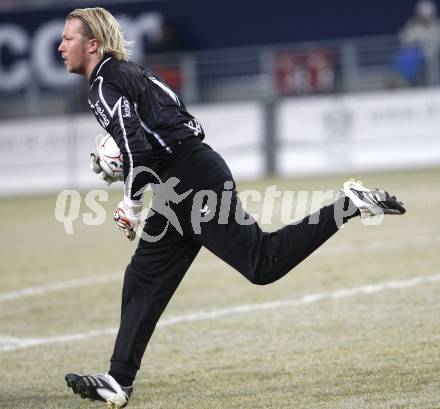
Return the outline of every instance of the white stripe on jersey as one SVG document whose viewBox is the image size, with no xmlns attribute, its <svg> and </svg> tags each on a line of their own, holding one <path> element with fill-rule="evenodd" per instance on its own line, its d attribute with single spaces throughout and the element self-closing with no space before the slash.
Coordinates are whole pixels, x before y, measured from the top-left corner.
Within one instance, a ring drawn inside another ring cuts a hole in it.
<svg viewBox="0 0 440 409">
<path fill-rule="evenodd" d="M 133 175 L 134 169 L 133 160 L 131 152 L 129 145 L 126 131 L 123 119 L 122 112 L 122 97 L 119 98 L 112 110 L 110 107 L 104 97 L 102 90 L 103 77 L 101 75 L 94 80 L 99 82 L 98 86 L 98 90 L 99 98 L 101 102 L 112 118 L 113 118 L 115 113 L 118 112 L 120 126 L 121 128 L 126 149 L 129 160 L 129 169 L 128 178 L 125 184 L 126 188 L 128 184 L 128 189 L 126 195 L 131 198 L 131 190 L 133 182 Z"/>
<path fill-rule="evenodd" d="M 130 164 L 129 167 L 129 172 L 127 180 L 128 184 L 126 182 L 125 185 L 127 188 L 127 192 L 125 192 L 126 196 L 130 197 L 131 199 L 131 193 L 133 181 L 133 174 L 134 168 L 132 156 L 129 146 L 127 135 L 122 115 L 122 108 L 121 104 L 122 96 L 118 101 L 117 103 L 118 107 L 118 112 L 120 125 L 122 130 L 126 148 L 128 155 Z"/>
<path fill-rule="evenodd" d="M 98 75 L 100 71 L 104 64 L 108 62 L 112 57 L 111 57 L 107 58 L 107 59 L 103 61 L 98 70 L 96 74 L 96 76 Z"/>
<path fill-rule="evenodd" d="M 150 80 L 158 86 L 165 92 L 169 95 L 172 100 L 179 106 L 181 105 L 178 96 L 165 84 L 160 81 L 156 78 L 152 76 L 148 76 L 149 81 Z"/>
</svg>

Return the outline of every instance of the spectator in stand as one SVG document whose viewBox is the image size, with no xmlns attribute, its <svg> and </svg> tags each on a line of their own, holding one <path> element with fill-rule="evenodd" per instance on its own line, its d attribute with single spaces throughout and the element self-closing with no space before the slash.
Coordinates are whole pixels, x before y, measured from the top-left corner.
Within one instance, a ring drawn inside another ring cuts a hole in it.
<svg viewBox="0 0 440 409">
<path fill-rule="evenodd" d="M 440 21 L 437 15 L 437 8 L 435 3 L 430 0 L 421 0 L 416 4 L 415 11 L 415 15 L 409 19 L 400 33 L 399 36 L 402 46 L 401 50 L 396 57 L 395 66 L 404 83 L 410 85 L 418 85 L 423 80 L 424 74 L 424 68 L 428 65 L 437 62 L 439 57 L 440 43 Z"/>
<path fill-rule="evenodd" d="M 440 21 L 437 15 L 437 6 L 432 0 L 421 0 L 416 4 L 415 11 L 415 16 L 408 21 L 400 34 L 400 39 L 403 45 L 416 45 L 420 47 L 426 58 L 431 58 L 437 56 L 440 48 Z"/>
</svg>

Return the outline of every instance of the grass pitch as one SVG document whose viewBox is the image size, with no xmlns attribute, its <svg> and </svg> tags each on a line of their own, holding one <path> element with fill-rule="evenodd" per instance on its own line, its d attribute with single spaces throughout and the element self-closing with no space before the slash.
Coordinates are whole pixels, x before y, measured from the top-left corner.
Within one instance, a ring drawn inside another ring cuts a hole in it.
<svg viewBox="0 0 440 409">
<path fill-rule="evenodd" d="M 201 252 L 165 312 L 162 320 L 223 309 L 230 312 L 210 318 L 159 326 L 152 338 L 136 381 L 130 408 L 292 408 L 296 409 L 339 408 L 420 408 L 427 409 L 440 408 L 440 280 L 440 217 L 440 168 L 424 171 L 365 175 L 362 179 L 366 185 L 383 187 L 398 195 L 405 203 L 409 213 L 402 217 L 387 217 L 380 226 L 365 226 L 355 219 L 309 258 L 279 282 L 265 287 L 253 286 L 229 267 L 206 251 Z M 54 219 L 55 196 L 1 199 L 0 206 L 2 216 L 0 298 L 0 406 L 16 409 L 33 408 L 98 408 L 106 405 L 81 400 L 66 388 L 63 377 L 69 371 L 93 373 L 107 370 L 115 336 L 111 331 L 118 327 L 122 273 L 136 245 L 126 241 L 112 223 L 111 215 L 120 195 L 112 192 L 106 205 L 107 221 L 99 226 L 85 226 L 79 218 L 73 223 L 74 235 L 67 235 L 62 224 Z M 240 184 L 240 189 L 263 189 L 275 183 L 279 190 L 325 190 L 339 187 L 346 176 L 316 179 L 268 179 L 255 183 Z M 280 226 L 280 208 L 277 204 L 271 226 L 263 226 L 269 230 Z M 230 307 L 250 305 L 255 309 L 239 313 Z M 32 341 L 40 341 L 41 345 L 16 348 Z M 259 205 L 250 203 L 248 210 L 258 213 Z M 273 308 L 261 307 L 281 300 L 291 300 L 285 304 L 270 304 Z M 107 335 L 90 336 L 91 331 Z M 345 289 L 355 289 L 350 293 L 340 293 Z M 72 333 L 83 337 L 72 340 Z M 82 206 L 80 215 L 89 210 Z"/>
</svg>

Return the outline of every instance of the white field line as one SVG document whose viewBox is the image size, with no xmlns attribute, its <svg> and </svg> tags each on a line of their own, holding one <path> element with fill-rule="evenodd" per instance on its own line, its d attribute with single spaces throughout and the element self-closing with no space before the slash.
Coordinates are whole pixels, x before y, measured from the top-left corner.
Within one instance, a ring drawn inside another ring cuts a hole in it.
<svg viewBox="0 0 440 409">
<path fill-rule="evenodd" d="M 440 243 L 440 238 L 435 238 L 427 236 L 423 237 L 399 240 L 393 240 L 375 241 L 367 243 L 358 243 L 346 245 L 329 246 L 325 246 L 317 251 L 312 257 L 329 256 L 360 252 L 376 252 L 393 250 L 410 246 L 413 247 L 432 246 Z M 43 295 L 47 293 L 91 286 L 97 284 L 103 284 L 119 280 L 122 280 L 123 272 L 91 276 L 64 281 L 46 284 L 39 286 L 26 288 L 12 292 L 0 293 L 0 303 L 4 301 L 11 301 L 32 296 Z M 205 269 L 207 262 L 197 261 L 191 268 L 192 270 Z"/>
<path fill-rule="evenodd" d="M 162 327 L 175 325 L 183 323 L 214 320 L 224 317 L 234 316 L 247 314 L 259 311 L 264 311 L 287 308 L 311 304 L 319 301 L 328 300 L 335 300 L 362 295 L 376 294 L 388 290 L 397 290 L 409 288 L 422 284 L 430 284 L 440 282 L 440 273 L 435 275 L 414 277 L 413 279 L 386 282 L 347 289 L 342 289 L 330 292 L 325 292 L 305 295 L 299 298 L 282 300 L 256 304 L 247 304 L 212 310 L 204 310 L 183 315 L 174 316 L 159 321 L 158 327 Z M 58 336 L 42 338 L 21 338 L 4 336 L 0 336 L 0 352 L 4 352 L 27 348 L 35 346 L 69 342 L 73 341 L 91 339 L 89 338 L 116 334 L 117 328 L 106 329 L 74 334 L 69 334 Z"/>
<path fill-rule="evenodd" d="M 10 301 L 36 295 L 42 295 L 51 292 L 74 289 L 97 284 L 106 283 L 122 279 L 122 273 L 111 273 L 113 274 L 97 275 L 74 279 L 66 281 L 45 284 L 40 286 L 26 288 L 12 292 L 0 293 L 0 301 Z"/>
</svg>

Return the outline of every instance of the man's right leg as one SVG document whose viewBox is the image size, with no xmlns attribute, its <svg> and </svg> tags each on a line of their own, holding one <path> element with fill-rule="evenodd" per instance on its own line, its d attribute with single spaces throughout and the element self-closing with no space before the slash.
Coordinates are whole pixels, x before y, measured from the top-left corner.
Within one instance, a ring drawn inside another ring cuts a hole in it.
<svg viewBox="0 0 440 409">
<path fill-rule="evenodd" d="M 355 217 L 360 213 L 345 197 L 339 199 L 333 204 L 324 207 L 294 224 L 287 225 L 273 232 L 266 232 L 262 230 L 258 223 L 252 220 L 242 207 L 236 191 L 232 191 L 230 211 L 226 222 L 219 223 L 219 206 L 213 210 L 215 216 L 208 221 L 200 223 L 200 234 L 192 232 L 193 238 L 239 272 L 254 284 L 268 284 L 278 280 L 289 272 L 311 254 L 337 232 L 340 226 L 350 218 Z M 249 224 L 236 221 L 236 214 L 241 214 L 239 221 L 248 220 Z M 193 226 L 187 226 L 186 231 L 190 232 Z M 343 211 L 349 206 L 351 207 L 350 211 Z"/>
<path fill-rule="evenodd" d="M 178 205 L 173 207 L 186 235 L 191 237 L 238 271 L 254 284 L 268 284 L 280 279 L 331 237 L 347 219 L 359 214 L 354 204 L 352 210 L 345 213 L 344 208 L 350 206 L 350 200 L 343 197 L 332 205 L 323 207 L 320 211 L 307 217 L 295 224 L 288 225 L 274 232 L 264 232 L 257 223 L 252 221 L 240 203 L 231 172 L 222 157 L 207 145 L 201 144 L 188 148 L 191 160 L 179 160 L 169 171 L 170 175 L 180 178 L 179 193 L 193 190 L 190 196 Z M 226 200 L 224 206 L 222 198 L 227 185 L 230 201 Z M 217 199 L 209 202 L 207 192 Z"/>
<path fill-rule="evenodd" d="M 122 297 L 121 321 L 114 349 L 109 373 L 122 384 L 134 379 L 149 340 L 162 313 L 200 249 L 200 245 L 191 239 L 182 237 L 170 224 L 164 236 L 156 242 L 141 239 L 129 265 L 125 273 Z M 166 218 L 156 213 L 146 221 L 144 232 L 151 236 L 156 236 L 164 231 L 166 224 Z"/>
</svg>

